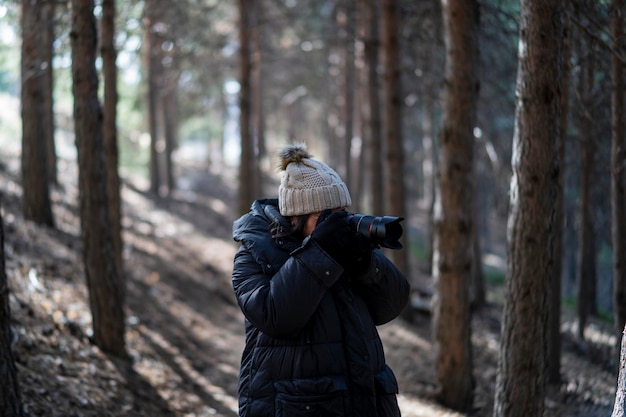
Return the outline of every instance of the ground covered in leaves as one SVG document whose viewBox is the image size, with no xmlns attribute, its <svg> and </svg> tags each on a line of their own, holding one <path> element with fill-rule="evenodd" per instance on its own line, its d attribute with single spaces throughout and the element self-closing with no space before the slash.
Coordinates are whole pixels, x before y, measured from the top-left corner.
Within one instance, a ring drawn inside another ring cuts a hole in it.
<svg viewBox="0 0 626 417">
<path fill-rule="evenodd" d="M 56 228 L 46 228 L 24 221 L 21 211 L 21 188 L 19 176 L 19 154 L 2 151 L 0 162 L 0 199 L 3 211 L 14 350 L 25 412 L 30 416 L 88 417 L 117 416 L 173 417 L 236 416 L 238 366 L 243 344 L 242 316 L 235 303 L 230 284 L 230 271 L 236 247 L 229 236 L 235 211 L 235 177 L 229 169 L 180 168 L 179 190 L 167 198 L 156 199 L 145 192 L 145 184 L 125 177 L 123 186 L 127 331 L 126 338 L 130 361 L 108 357 L 90 342 L 91 319 L 82 267 L 79 222 L 77 214 L 76 166 L 71 160 L 59 160 L 60 184 L 52 192 Z M 589 341 L 584 347 L 574 341 L 575 325 L 565 317 L 563 324 L 563 383 L 549 388 L 545 416 L 610 416 L 614 397 L 617 365 L 612 361 L 610 325 L 595 323 L 588 328 Z M 435 388 L 434 355 L 430 334 L 430 316 L 417 312 L 412 323 L 398 320 L 381 328 L 389 362 L 397 374 L 401 391 L 399 401 L 405 417 L 463 416 L 437 405 L 431 395 Z M 501 311 L 496 288 L 491 288 L 489 306 L 475 314 L 473 325 L 474 364 L 476 384 L 475 410 L 466 416 L 491 416 L 495 385 Z"/>
</svg>

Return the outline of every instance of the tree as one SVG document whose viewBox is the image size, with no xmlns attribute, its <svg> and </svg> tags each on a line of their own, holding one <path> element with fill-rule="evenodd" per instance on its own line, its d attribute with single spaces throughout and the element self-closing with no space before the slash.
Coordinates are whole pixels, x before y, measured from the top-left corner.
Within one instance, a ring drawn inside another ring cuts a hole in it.
<svg viewBox="0 0 626 417">
<path fill-rule="evenodd" d="M 118 170 L 117 109 L 118 96 L 117 91 L 117 71 L 116 60 L 117 54 L 114 42 L 115 28 L 115 0 L 102 0 L 101 48 L 101 53 L 103 62 L 104 88 L 103 131 L 103 138 L 106 170 L 107 176 L 107 191 L 112 241 L 118 271 L 122 276 L 123 270 L 121 220 L 122 215 L 121 210 L 120 181 Z"/>
<path fill-rule="evenodd" d="M 472 407 L 473 391 L 470 300 L 469 291 L 472 275 L 473 253 L 473 165 L 474 143 L 473 131 L 476 120 L 476 107 L 479 85 L 477 74 L 478 44 L 477 39 L 479 19 L 478 3 L 474 0 L 456 0 L 442 3 L 446 55 L 445 76 L 445 86 L 443 94 L 443 116 L 440 137 L 440 158 L 434 218 L 434 250 L 433 275 L 436 285 L 433 332 L 436 346 L 436 371 L 439 387 L 438 399 L 443 404 L 456 410 L 467 411 Z"/>
<path fill-rule="evenodd" d="M 160 93 L 160 88 L 163 77 L 162 56 L 163 33 L 165 29 L 165 25 L 162 21 L 163 12 L 160 7 L 160 3 L 154 0 L 146 0 L 144 4 L 145 23 L 142 42 L 143 64 L 147 86 L 147 123 L 150 136 L 150 160 L 149 164 L 150 192 L 156 196 L 160 195 L 162 183 L 163 172 L 161 160 L 163 156 L 163 128 L 160 116 L 162 112 Z"/>
<path fill-rule="evenodd" d="M 614 51 L 622 51 L 621 57 L 613 51 L 612 58 L 612 73 L 613 83 L 611 93 L 612 126 L 611 165 L 611 200 L 612 222 L 613 264 L 613 276 L 614 320 L 619 342 L 621 336 L 620 331 L 626 324 L 626 196 L 626 142 L 625 85 L 626 71 L 625 56 L 626 46 L 624 26 L 624 10 L 626 10 L 626 0 L 612 0 L 611 5 L 612 10 L 611 25 L 611 32 L 614 45 Z"/>
<path fill-rule="evenodd" d="M 516 112 L 512 159 L 513 174 L 510 191 L 510 204 L 507 233 L 507 266 L 501 340 L 493 417 L 538 416 L 543 415 L 545 392 L 545 367 L 549 288 L 554 277 L 553 240 L 555 216 L 555 201 L 558 190 L 559 163 L 558 156 L 560 129 L 560 106 L 564 5 L 562 0 L 526 1 L 521 2 L 520 15 Z"/>
<path fill-rule="evenodd" d="M 547 369 L 547 382 L 557 384 L 561 381 L 560 365 L 561 361 L 561 291 L 563 253 L 564 205 L 564 182 L 565 164 L 561 162 L 558 179 L 558 192 L 555 205 L 554 243 L 554 278 L 550 289 L 549 302 Z M 561 103 L 559 157 L 559 161 L 565 160 L 569 90 L 571 43 L 570 28 L 570 23 L 567 19 L 564 32 L 562 83 L 561 90 Z"/>
<path fill-rule="evenodd" d="M 379 13 L 379 2 L 371 0 L 361 0 L 359 4 L 364 23 L 364 45 L 365 63 L 367 70 L 367 92 L 366 109 L 368 128 L 368 134 L 362 135 L 367 138 L 367 148 L 370 186 L 372 199 L 371 207 L 373 213 L 383 213 L 384 207 L 384 182 L 383 159 L 380 83 L 378 72 L 380 34 L 378 17 Z"/>
<path fill-rule="evenodd" d="M 595 150 L 596 146 L 593 133 L 593 118 L 594 63 L 595 59 L 593 52 L 594 48 L 594 41 L 583 37 L 580 41 L 581 66 L 579 88 L 581 98 L 579 118 L 580 122 L 581 146 L 580 201 L 578 223 L 577 279 L 578 289 L 577 305 L 578 321 L 578 336 L 580 340 L 584 340 L 584 331 L 589 314 L 594 304 L 593 300 L 596 277 L 594 224 L 591 199 L 592 173 Z M 583 50 L 589 55 L 584 56 Z"/>
<path fill-rule="evenodd" d="M 6 273 L 5 263 L 4 240 L 4 232 L 2 214 L 0 209 L 0 363 L 4 364 L 0 368 L 0 417 L 20 417 L 24 415 L 22 407 L 21 395 L 17 377 L 17 372 L 11 347 L 13 337 L 10 326 L 10 315 L 9 292 Z"/>
<path fill-rule="evenodd" d="M 43 15 L 43 29 L 41 33 L 42 39 L 41 45 L 42 49 L 42 57 L 45 64 L 43 70 L 45 87 L 42 91 L 44 103 L 44 109 L 46 132 L 46 140 L 48 163 L 48 181 L 52 184 L 58 184 L 57 165 L 57 159 L 55 141 L 54 102 L 53 98 L 54 80 L 53 66 L 55 31 L 55 22 L 56 0 L 45 0 L 42 11 Z"/>
<path fill-rule="evenodd" d="M 175 182 L 172 156 L 177 143 L 178 119 L 178 82 L 180 74 L 178 67 L 178 53 L 176 45 L 176 35 L 173 28 L 177 26 L 184 27 L 184 23 L 176 24 L 177 20 L 182 22 L 180 7 L 171 7 L 164 11 L 163 3 L 153 0 L 144 2 L 145 23 L 144 30 L 143 65 L 147 80 L 147 100 L 148 104 L 147 121 L 151 139 L 150 148 L 150 192 L 158 196 L 163 192 L 169 194 L 175 189 Z"/>
<path fill-rule="evenodd" d="M 50 192 L 48 177 L 47 129 L 45 108 L 46 86 L 45 70 L 46 66 L 51 64 L 44 61 L 43 43 L 41 31 L 45 1 L 26 1 L 22 1 L 22 55 L 21 74 L 22 82 L 21 93 L 22 115 L 22 145 L 21 168 L 23 187 L 23 207 L 24 217 L 43 225 L 54 226 L 54 221 L 51 207 Z"/>
<path fill-rule="evenodd" d="M 624 417 L 626 414 L 626 326 L 622 333 L 620 362 L 619 373 L 616 391 L 616 398 L 613 411 L 611 417 Z"/>
<path fill-rule="evenodd" d="M 97 46 L 97 36 L 93 0 L 72 0 L 72 29 L 70 35 L 72 51 L 72 66 L 75 132 L 78 155 L 80 214 L 83 245 L 83 258 L 92 317 L 92 324 L 95 343 L 104 351 L 119 356 L 126 356 L 124 338 L 124 313 L 122 299 L 123 285 L 115 258 L 110 228 L 109 206 L 107 190 L 107 177 L 104 159 L 104 151 L 102 127 L 102 113 L 98 99 L 98 80 L 95 65 Z"/>
<path fill-rule="evenodd" d="M 387 214 L 407 218 L 404 173 L 404 154 L 402 128 L 402 112 L 403 102 L 401 84 L 401 76 L 399 34 L 398 0 L 382 0 L 382 41 L 384 74 L 383 85 L 383 106 L 385 118 L 384 130 L 386 140 L 384 149 L 386 166 L 385 175 L 385 188 L 387 195 Z M 391 252 L 392 260 L 401 271 L 408 274 L 408 257 L 406 249 Z M 407 240 L 405 233 L 402 238 L 405 248 Z"/>
<path fill-rule="evenodd" d="M 255 157 L 255 143 L 252 131 L 252 105 L 251 101 L 252 95 L 251 84 L 252 70 L 250 28 L 250 8 L 254 6 L 254 0 L 239 0 L 239 58 L 240 72 L 239 79 L 240 87 L 239 98 L 240 118 L 241 158 L 239 168 L 239 198 L 238 211 L 242 214 L 248 211 L 251 203 L 258 195 L 258 191 L 255 186 L 255 180 L 260 175 L 257 168 L 257 161 Z"/>
</svg>

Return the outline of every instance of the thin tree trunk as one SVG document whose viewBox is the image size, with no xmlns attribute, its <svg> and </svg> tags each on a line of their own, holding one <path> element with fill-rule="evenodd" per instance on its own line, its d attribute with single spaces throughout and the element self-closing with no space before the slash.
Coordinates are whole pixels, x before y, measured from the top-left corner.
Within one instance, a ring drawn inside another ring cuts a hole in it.
<svg viewBox="0 0 626 417">
<path fill-rule="evenodd" d="M 155 30 L 155 26 L 158 20 L 158 6 L 154 0 L 146 0 L 144 7 L 146 17 L 143 38 L 143 53 L 145 73 L 147 81 L 147 105 L 148 111 L 146 116 L 150 138 L 150 159 L 149 166 L 150 192 L 155 195 L 159 195 L 161 186 L 160 153 L 158 143 L 160 135 L 158 110 L 159 83 L 161 48 Z"/>
<path fill-rule="evenodd" d="M 17 370 L 11 347 L 13 336 L 10 326 L 11 320 L 9 297 L 9 291 L 6 272 L 4 245 L 4 232 L 2 214 L 2 210 L 0 210 L 0 362 L 2 365 L 0 368 L 0 417 L 20 417 L 24 416 L 22 405 L 20 389 L 17 376 Z"/>
<path fill-rule="evenodd" d="M 621 350 L 619 372 L 618 380 L 616 390 L 616 399 L 611 417 L 624 417 L 626 414 L 626 328 L 625 326 L 621 336 Z"/>
<path fill-rule="evenodd" d="M 387 194 L 387 201 L 388 205 L 386 214 L 403 217 L 408 221 L 406 208 L 404 164 L 404 153 L 402 129 L 402 112 L 403 104 L 401 84 L 400 49 L 398 32 L 400 23 L 398 7 L 398 0 L 382 0 L 384 72 L 384 101 L 386 146 L 385 151 L 386 168 L 385 173 L 385 190 Z M 407 233 L 402 235 L 401 242 L 406 249 L 392 252 L 390 256 L 397 267 L 405 273 L 409 274 L 408 260 Z"/>
<path fill-rule="evenodd" d="M 516 116 L 512 158 L 513 174 L 510 193 L 510 208 L 507 230 L 507 270 L 500 350 L 493 417 L 516 417 L 541 416 L 544 410 L 548 304 L 548 294 L 554 278 L 553 239 L 555 216 L 555 201 L 558 190 L 559 163 L 558 156 L 560 132 L 560 100 L 564 7 L 563 0 L 523 1 L 521 5 L 517 84 Z"/>
<path fill-rule="evenodd" d="M 431 271 L 433 266 L 434 242 L 434 212 L 436 189 L 436 180 L 438 169 L 437 149 L 434 117 L 435 109 L 434 110 L 435 102 L 433 99 L 434 92 L 428 91 L 424 99 L 423 114 L 423 148 L 424 156 L 423 160 L 424 180 L 424 196 L 426 203 L 427 213 L 426 246 L 427 244 L 426 252 L 427 262 L 425 268 L 427 271 Z"/>
<path fill-rule="evenodd" d="M 42 32 L 42 43 L 43 59 L 45 63 L 44 78 L 45 87 L 42 93 L 44 96 L 47 154 L 48 158 L 48 180 L 50 184 L 58 184 L 57 165 L 57 159 L 55 141 L 54 102 L 53 98 L 54 84 L 54 74 L 53 67 L 55 32 L 55 0 L 45 0 L 43 8 L 43 20 L 44 28 Z"/>
<path fill-rule="evenodd" d="M 620 331 L 626 324 L 626 184 L 626 126 L 625 91 L 626 65 L 616 56 L 612 54 L 612 71 L 613 85 L 611 93 L 612 121 L 611 174 L 611 201 L 612 223 L 613 263 L 613 280 L 614 320 L 618 337 L 618 348 L 621 335 Z M 626 10 L 626 0 L 612 0 L 611 6 L 612 10 L 611 27 L 612 38 L 616 44 L 614 49 L 626 51 L 626 44 L 624 26 L 625 25 L 624 10 Z"/>
<path fill-rule="evenodd" d="M 178 69 L 170 67 L 166 69 L 167 73 L 161 103 L 161 115 L 163 122 L 163 129 L 165 145 L 164 158 L 164 165 L 167 190 L 168 195 L 172 194 L 176 187 L 175 170 L 173 158 L 173 154 L 177 146 L 178 118 L 177 120 L 178 108 Z M 173 62 L 176 62 L 173 56 Z"/>
<path fill-rule="evenodd" d="M 363 8 L 368 24 L 364 44 L 367 69 L 367 87 L 369 111 L 369 132 L 370 138 L 368 144 L 370 180 L 371 184 L 372 212 L 376 215 L 382 215 L 384 208 L 384 188 L 383 149 L 381 111 L 380 82 L 378 73 L 380 36 L 378 16 L 379 12 L 379 1 L 362 0 L 365 4 Z"/>
<path fill-rule="evenodd" d="M 259 196 L 264 195 L 263 190 L 263 173 L 268 169 L 270 164 L 267 160 L 265 137 L 265 116 L 263 104 L 263 55 L 262 46 L 264 31 L 263 33 L 262 17 L 263 7 L 262 0 L 257 0 L 251 10 L 251 28 L 250 32 L 251 42 L 251 120 L 252 141 L 254 144 L 254 154 L 255 168 L 259 175 L 254 175 L 254 187 Z"/>
<path fill-rule="evenodd" d="M 473 403 L 473 391 L 470 296 L 473 258 L 473 194 L 474 190 L 473 165 L 474 146 L 473 131 L 476 119 L 476 107 L 479 85 L 477 74 L 479 10 L 476 0 L 454 0 L 442 3 L 446 54 L 445 85 L 443 96 L 443 115 L 440 139 L 440 166 L 434 222 L 435 228 L 433 274 L 436 287 L 433 330 L 436 347 L 436 370 L 439 387 L 438 400 L 445 406 L 461 411 L 470 411 Z"/>
<path fill-rule="evenodd" d="M 122 241 L 120 180 L 118 170 L 117 110 L 118 95 L 117 90 L 117 69 L 116 62 L 117 54 L 114 43 L 115 29 L 115 0 L 102 0 L 101 48 L 101 53 L 103 62 L 104 86 L 103 131 L 104 148 L 107 178 L 107 192 L 109 207 L 110 227 L 117 269 L 121 277 L 123 274 Z"/>
<path fill-rule="evenodd" d="M 124 337 L 125 332 L 122 284 L 113 252 L 113 245 L 109 223 L 106 168 L 104 160 L 104 149 L 102 129 L 102 113 L 97 95 L 98 89 L 98 80 L 95 64 L 97 45 L 97 35 L 93 0 L 72 0 L 72 29 L 70 35 L 72 50 L 72 68 L 76 143 L 78 152 L 80 211 L 84 266 L 92 315 L 92 324 L 95 344 L 104 351 L 119 356 L 126 356 Z"/>
<path fill-rule="evenodd" d="M 579 212 L 578 231 L 577 276 L 578 285 L 577 300 L 578 326 L 578 336 L 580 340 L 584 341 L 584 331 L 589 314 L 591 310 L 593 293 L 592 289 L 595 279 L 594 228 L 591 198 L 592 176 L 595 146 L 593 134 L 592 97 L 594 86 L 594 61 L 592 41 L 590 41 L 589 48 L 584 48 L 584 40 L 581 49 L 586 49 L 589 55 L 584 59 L 580 73 L 580 88 L 582 98 L 580 119 L 581 123 L 581 169 L 580 187 L 581 191 Z"/>
<path fill-rule="evenodd" d="M 561 360 L 561 291 L 563 257 L 563 233 L 565 221 L 564 204 L 564 186 L 565 166 L 562 162 L 558 178 L 558 192 L 555 205 L 554 243 L 554 276 L 550 290 L 549 301 L 547 368 L 547 383 L 559 384 L 561 380 L 560 368 Z M 561 94 L 561 100 L 559 160 L 564 162 L 566 149 L 567 133 L 570 66 L 569 62 L 571 50 L 570 33 L 570 25 L 566 21 L 564 30 L 563 63 Z"/>
<path fill-rule="evenodd" d="M 21 84 L 22 122 L 22 141 L 21 172 L 23 184 L 23 211 L 25 219 L 32 220 L 43 225 L 54 227 L 54 220 L 51 206 L 50 191 L 48 177 L 48 145 L 46 141 L 47 135 L 45 103 L 46 80 L 42 62 L 43 56 L 40 29 L 43 25 L 42 18 L 44 2 L 22 1 L 22 43 Z"/>
<path fill-rule="evenodd" d="M 343 137 L 344 149 L 344 159 L 343 163 L 346 175 L 344 179 L 351 189 L 354 189 L 353 177 L 355 173 L 352 168 L 352 139 L 354 135 L 355 102 L 354 98 L 355 94 L 356 77 L 355 58 L 355 12 L 355 0 L 348 0 L 342 10 L 345 15 L 344 20 L 343 31 L 345 35 L 344 42 L 344 78 L 343 82 L 344 122 L 344 133 Z"/>
<path fill-rule="evenodd" d="M 250 8 L 253 0 L 239 0 L 239 40 L 240 44 L 239 57 L 240 72 L 239 79 L 240 87 L 239 98 L 240 118 L 241 158 L 239 168 L 239 196 L 238 209 L 240 214 L 247 212 L 256 195 L 253 184 L 254 184 L 253 175 L 255 162 L 254 145 L 251 128 L 252 119 L 251 110 L 251 83 L 252 65 L 250 51 Z"/>
</svg>

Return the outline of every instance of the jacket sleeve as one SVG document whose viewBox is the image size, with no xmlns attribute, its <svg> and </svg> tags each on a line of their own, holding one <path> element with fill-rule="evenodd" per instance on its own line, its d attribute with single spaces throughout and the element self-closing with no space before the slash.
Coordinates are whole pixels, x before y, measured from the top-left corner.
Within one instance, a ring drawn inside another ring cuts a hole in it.
<svg viewBox="0 0 626 417">
<path fill-rule="evenodd" d="M 232 282 L 238 304 L 248 320 L 261 331 L 273 337 L 280 338 L 295 336 L 306 324 L 317 308 L 320 301 L 329 287 L 333 285 L 343 272 L 342 268 L 312 240 L 293 253 L 273 276 L 267 276 L 250 251 L 243 244 L 235 254 Z"/>
<path fill-rule="evenodd" d="M 365 274 L 357 279 L 353 285 L 354 289 L 364 300 L 376 325 L 382 325 L 394 319 L 400 314 L 409 301 L 410 286 L 404 274 L 387 258 L 378 250 L 373 251 L 372 261 L 368 270 Z"/>
</svg>

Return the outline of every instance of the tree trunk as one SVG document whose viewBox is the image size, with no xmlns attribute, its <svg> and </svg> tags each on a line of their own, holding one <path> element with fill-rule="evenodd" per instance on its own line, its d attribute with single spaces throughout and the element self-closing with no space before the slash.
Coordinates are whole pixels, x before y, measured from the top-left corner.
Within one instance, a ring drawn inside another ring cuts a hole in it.
<svg viewBox="0 0 626 417">
<path fill-rule="evenodd" d="M 616 390 L 616 398 L 613 411 L 611 417 L 624 417 L 626 414 L 626 336 L 626 326 L 621 334 L 621 350 L 619 371 L 619 375 Z"/>
<path fill-rule="evenodd" d="M 263 188 L 263 177 L 265 172 L 271 170 L 271 162 L 267 159 L 265 132 L 265 115 L 263 103 L 263 94 L 264 90 L 263 85 L 264 75 L 263 66 L 263 45 L 264 33 L 263 29 L 264 25 L 263 16 L 264 5 L 262 0 L 258 0 L 254 4 L 252 11 L 251 36 L 251 63 L 252 67 L 251 72 L 251 110 L 253 143 L 255 144 L 255 162 L 259 175 L 254 176 L 254 188 L 260 196 L 264 195 Z"/>
<path fill-rule="evenodd" d="M 548 294 L 554 278 L 553 238 L 555 218 L 555 201 L 558 190 L 559 163 L 558 155 L 560 132 L 560 100 L 564 7 L 563 0 L 522 1 L 520 21 L 520 38 L 518 60 L 516 118 L 513 142 L 512 165 L 513 173 L 510 192 L 510 208 L 507 230 L 507 270 L 500 350 L 493 417 L 541 416 L 544 410 L 548 304 Z"/>
<path fill-rule="evenodd" d="M 399 31 L 398 0 L 382 0 L 383 35 L 384 75 L 384 111 L 386 116 L 385 131 L 386 142 L 385 155 L 386 167 L 385 178 L 386 182 L 385 187 L 388 205 L 385 214 L 407 218 L 408 214 L 405 205 L 404 154 L 402 128 L 402 111 L 403 103 L 401 85 L 400 49 L 398 31 Z M 407 232 L 400 238 L 405 250 L 393 251 L 390 255 L 393 262 L 404 274 L 409 274 L 408 259 Z"/>
<path fill-rule="evenodd" d="M 438 170 L 436 138 L 436 134 L 434 128 L 434 100 L 427 95 L 423 101 L 423 129 L 422 148 L 424 153 L 422 169 L 423 169 L 424 187 L 424 205 L 427 209 L 427 218 L 425 234 L 426 254 L 426 260 L 425 271 L 432 271 L 433 264 L 434 244 L 434 209 L 437 183 L 436 174 Z"/>
<path fill-rule="evenodd" d="M 440 164 L 434 222 L 435 231 L 433 272 L 436 288 L 433 329 L 436 346 L 436 370 L 439 387 L 438 399 L 445 406 L 461 411 L 470 411 L 473 400 L 473 390 L 470 301 L 469 296 L 473 259 L 473 163 L 474 145 L 473 130 L 476 119 L 476 107 L 479 85 L 477 74 L 479 13 L 476 0 L 455 0 L 442 3 L 446 55 L 445 80 L 443 96 L 443 115 L 440 139 Z"/>
<path fill-rule="evenodd" d="M 107 180 L 102 129 L 102 113 L 98 99 L 98 79 L 95 65 L 97 46 L 97 35 L 93 0 L 72 0 L 72 29 L 70 35 L 72 50 L 72 67 L 75 129 L 79 171 L 79 189 L 81 228 L 83 244 L 83 257 L 93 323 L 94 343 L 104 351 L 119 356 L 126 356 L 124 338 L 124 313 L 122 301 L 123 286 L 114 256 L 108 209 L 109 203 L 107 196 Z"/>
<path fill-rule="evenodd" d="M 24 415 L 22 407 L 21 396 L 17 375 L 17 370 L 12 352 L 12 332 L 10 326 L 11 321 L 10 316 L 9 291 L 7 279 L 5 263 L 4 240 L 4 234 L 2 214 L 2 210 L 0 208 L 0 362 L 2 365 L 0 368 L 0 417 L 21 417 Z"/>
<path fill-rule="evenodd" d="M 379 14 L 378 1 L 362 0 L 362 8 L 367 20 L 367 30 L 364 41 L 365 55 L 367 70 L 368 115 L 369 131 L 369 141 L 367 145 L 371 188 L 372 212 L 376 215 L 382 215 L 384 208 L 384 189 L 383 150 L 381 110 L 380 83 L 378 72 L 380 35 L 378 18 Z"/>
<path fill-rule="evenodd" d="M 593 107 L 594 70 L 593 41 L 586 44 L 583 38 L 581 42 L 581 51 L 586 50 L 588 55 L 582 60 L 580 75 L 580 83 L 579 88 L 581 97 L 580 126 L 581 136 L 580 199 L 578 229 L 577 276 L 577 303 L 578 325 L 578 336 L 580 340 L 584 341 L 584 331 L 593 301 L 591 297 L 593 293 L 592 289 L 595 279 L 594 233 L 593 210 L 591 200 L 592 175 L 595 146 L 593 134 Z"/>
<path fill-rule="evenodd" d="M 159 95 L 161 47 L 155 27 L 158 21 L 158 4 L 153 0 L 146 0 L 144 7 L 145 23 L 142 46 L 144 70 L 147 83 L 147 123 L 150 136 L 150 159 L 149 166 L 150 192 L 155 195 L 159 196 L 162 178 L 159 159 L 161 153 L 159 143 L 160 133 L 159 124 L 158 99 Z"/>
<path fill-rule="evenodd" d="M 352 167 L 352 139 L 354 135 L 355 103 L 356 68 L 355 67 L 355 39 L 356 35 L 355 4 L 355 0 L 345 1 L 344 7 L 341 8 L 344 15 L 342 30 L 344 34 L 344 57 L 343 104 L 344 134 L 342 140 L 344 144 L 344 148 L 343 152 L 344 160 L 342 164 L 345 168 L 345 176 L 344 180 L 351 189 L 355 189 L 353 180 L 355 172 Z"/>
<path fill-rule="evenodd" d="M 485 306 L 486 302 L 486 294 L 485 281 L 482 260 L 481 229 L 479 226 L 480 222 L 480 216 L 477 198 L 478 191 L 474 186 L 474 200 L 472 204 L 473 227 L 473 231 L 471 239 L 472 243 L 472 264 L 471 275 L 470 304 L 473 309 L 478 310 Z"/>
<path fill-rule="evenodd" d="M 55 141 L 54 102 L 53 97 L 54 83 L 53 60 L 54 56 L 55 26 L 55 0 L 45 0 L 43 8 L 43 21 L 44 27 L 42 31 L 42 44 L 43 59 L 45 63 L 44 78 L 45 87 L 42 92 L 44 96 L 46 136 L 46 140 L 48 163 L 48 180 L 50 184 L 58 184 L 57 165 L 57 159 Z"/>
<path fill-rule="evenodd" d="M 239 96 L 240 118 L 241 158 L 239 168 L 239 198 L 238 209 L 240 214 L 246 213 L 249 209 L 252 202 L 257 196 L 254 188 L 255 168 L 256 164 L 254 148 L 254 142 L 251 128 L 252 124 L 251 103 L 251 84 L 252 66 L 250 50 L 250 8 L 254 5 L 248 0 L 239 0 L 239 38 L 240 44 L 239 57 L 240 73 L 239 77 L 240 89 Z"/>
<path fill-rule="evenodd" d="M 558 178 L 558 192 L 556 197 L 555 210 L 554 239 L 554 276 L 550 289 L 548 315 L 549 313 L 548 328 L 547 373 L 547 382 L 557 384 L 561 382 L 560 368 L 561 360 L 561 287 L 563 266 L 563 232 L 565 224 L 564 199 L 564 185 L 565 163 L 562 163 Z M 561 89 L 561 101 L 559 157 L 559 161 L 565 161 L 565 156 L 567 133 L 567 123 L 569 92 L 570 65 L 569 63 L 571 51 L 570 26 L 566 21 L 564 32 L 562 80 Z"/>
<path fill-rule="evenodd" d="M 121 277 L 123 276 L 122 240 L 121 221 L 122 216 L 121 209 L 120 180 L 118 170 L 117 109 L 118 96 L 117 91 L 117 73 L 116 60 L 117 54 L 114 43 L 115 27 L 114 21 L 115 17 L 115 0 L 102 0 L 101 48 L 101 53 L 103 62 L 104 88 L 103 134 L 105 161 L 107 176 L 107 190 L 110 227 L 117 269 Z"/>
<path fill-rule="evenodd" d="M 26 219 L 44 225 L 54 227 L 54 221 L 51 207 L 50 192 L 48 176 L 48 154 L 46 115 L 45 107 L 46 75 L 44 70 L 43 59 L 41 28 L 45 1 L 22 1 L 22 43 L 21 84 L 22 124 L 22 141 L 21 172 L 23 184 L 23 212 Z"/>
<path fill-rule="evenodd" d="M 165 145 L 164 158 L 164 167 L 167 191 L 169 196 L 176 188 L 175 169 L 173 158 L 173 154 L 178 144 L 178 93 L 178 87 L 179 73 L 178 68 L 168 67 L 161 96 L 161 115 L 163 122 L 163 129 Z M 172 57 L 173 65 L 176 65 L 176 57 Z"/>
<path fill-rule="evenodd" d="M 616 56 L 612 54 L 612 74 L 613 82 L 611 94 L 612 120 L 611 175 L 612 240 L 613 246 L 613 274 L 614 286 L 613 290 L 614 320 L 618 337 L 618 348 L 621 335 L 620 331 L 626 324 L 626 193 L 626 126 L 625 91 L 626 65 Z M 612 38 L 616 44 L 614 46 L 616 50 L 626 50 L 624 9 L 626 11 L 626 0 L 612 0 L 611 6 L 612 10 L 611 27 Z"/>
</svg>

